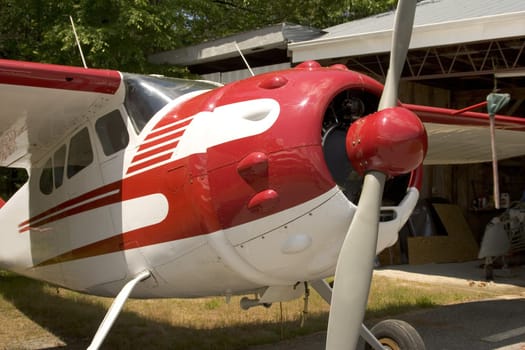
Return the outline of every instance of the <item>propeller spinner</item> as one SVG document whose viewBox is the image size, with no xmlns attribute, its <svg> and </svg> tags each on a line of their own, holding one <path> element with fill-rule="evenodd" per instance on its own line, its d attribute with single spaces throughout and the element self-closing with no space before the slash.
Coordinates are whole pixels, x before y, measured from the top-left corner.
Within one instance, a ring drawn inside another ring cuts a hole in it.
<svg viewBox="0 0 525 350">
<path fill-rule="evenodd" d="M 413 112 L 398 106 L 398 85 L 410 41 L 417 0 L 400 0 L 397 8 L 394 26 L 389 70 L 377 112 L 355 122 L 351 125 L 346 138 L 347 152 L 353 167 L 365 176 L 358 207 L 349 228 L 341 249 L 337 264 L 329 318 L 326 348 L 331 350 L 355 348 L 359 337 L 359 332 L 366 308 L 376 251 L 381 201 L 385 180 L 389 177 L 409 172 L 417 168 L 422 162 L 427 150 L 427 137 L 422 123 Z"/>
</svg>

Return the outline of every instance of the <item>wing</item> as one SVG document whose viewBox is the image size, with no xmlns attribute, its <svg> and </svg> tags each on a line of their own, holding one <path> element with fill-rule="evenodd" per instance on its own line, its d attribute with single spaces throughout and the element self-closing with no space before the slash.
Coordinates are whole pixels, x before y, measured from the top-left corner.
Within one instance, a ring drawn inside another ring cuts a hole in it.
<svg viewBox="0 0 525 350">
<path fill-rule="evenodd" d="M 427 131 L 429 144 L 428 151 L 424 164 L 461 164 L 485 162 L 491 161 L 491 147 L 488 114 L 473 112 L 464 112 L 459 114 L 457 110 L 406 104 L 402 105 L 415 112 L 423 122 Z M 496 151 L 498 159 L 502 159 L 525 155 L 525 118 L 496 115 Z"/>
<path fill-rule="evenodd" d="M 90 116 L 111 105 L 121 103 L 123 98 L 121 74 L 117 71 L 105 70 L 6 60 L 0 59 L 0 166 L 29 168 L 31 164 L 39 161 L 50 149 L 55 144 L 65 138 L 68 133 L 80 125 Z"/>
</svg>

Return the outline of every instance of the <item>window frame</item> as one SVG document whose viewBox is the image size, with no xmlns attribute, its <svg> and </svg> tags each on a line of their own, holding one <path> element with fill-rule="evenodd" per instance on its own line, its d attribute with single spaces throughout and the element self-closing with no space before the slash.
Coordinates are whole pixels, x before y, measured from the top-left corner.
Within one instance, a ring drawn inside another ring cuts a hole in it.
<svg viewBox="0 0 525 350">
<path fill-rule="evenodd" d="M 61 187 L 64 182 L 65 174 L 66 170 L 67 148 L 66 144 L 62 144 L 53 154 L 52 158 L 53 160 L 53 180 L 54 188 L 57 189 Z M 63 152 L 63 156 L 61 153 L 59 160 L 56 155 L 59 155 L 59 152 Z M 60 171 L 60 176 L 58 176 L 58 169 L 62 169 Z M 57 164 L 60 159 L 61 166 L 57 165 Z"/>
<path fill-rule="evenodd" d="M 54 190 L 54 181 L 53 168 L 52 157 L 49 157 L 42 168 L 39 179 L 39 186 L 40 192 L 46 195 L 50 195 Z"/>
</svg>

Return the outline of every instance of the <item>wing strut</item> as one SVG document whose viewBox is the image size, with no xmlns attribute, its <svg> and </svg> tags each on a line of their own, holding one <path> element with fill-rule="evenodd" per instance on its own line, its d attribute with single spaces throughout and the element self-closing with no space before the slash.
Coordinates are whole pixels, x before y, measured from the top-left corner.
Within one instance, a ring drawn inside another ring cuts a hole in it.
<svg viewBox="0 0 525 350">
<path fill-rule="evenodd" d="M 87 349 L 90 350 L 95 350 L 99 348 L 107 335 L 117 317 L 118 317 L 126 300 L 127 300 L 130 294 L 135 287 L 139 282 L 143 281 L 151 276 L 151 273 L 148 271 L 143 271 L 130 281 L 126 283 L 113 302 L 97 331 L 90 345 Z"/>
</svg>

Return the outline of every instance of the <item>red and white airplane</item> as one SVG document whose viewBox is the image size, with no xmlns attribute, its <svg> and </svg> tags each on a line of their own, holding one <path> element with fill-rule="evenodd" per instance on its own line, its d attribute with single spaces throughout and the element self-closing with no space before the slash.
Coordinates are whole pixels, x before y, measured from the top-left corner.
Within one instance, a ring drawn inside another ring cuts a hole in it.
<svg viewBox="0 0 525 350">
<path fill-rule="evenodd" d="M 0 166 L 26 168 L 30 180 L 0 208 L 0 268 L 94 295 L 118 296 L 90 346 L 99 347 L 128 296 L 136 298 L 197 297 L 216 295 L 258 294 L 258 298 L 245 303 L 245 307 L 296 298 L 304 292 L 303 282 L 309 281 L 330 302 L 331 291 L 322 278 L 334 275 L 339 255 L 348 245 L 354 250 L 346 254 L 354 270 L 336 276 L 330 323 L 333 336 L 329 333 L 328 348 L 342 348 L 370 333 L 361 326 L 374 255 L 396 242 L 399 229 L 405 224 L 418 199 L 422 164 L 428 146 L 427 164 L 440 163 L 444 151 L 448 162 L 478 162 L 491 160 L 487 114 L 468 112 L 456 115 L 454 110 L 398 104 L 396 88 L 387 102 L 380 101 L 383 85 L 341 65 L 323 68 L 317 62 L 305 62 L 292 69 L 259 75 L 223 86 L 203 81 L 192 81 L 65 66 L 5 60 L 0 60 Z M 525 119 L 496 116 L 499 158 L 525 154 Z M 412 175 L 405 197 L 397 206 L 379 208 L 384 179 L 411 171 Z M 355 175 L 367 173 L 359 206 L 354 203 L 362 183 Z M 358 305 L 356 316 L 337 316 L 337 312 L 349 314 L 346 303 Z M 337 296 L 337 287 L 340 294 L 355 295 L 358 301 Z M 337 317 L 352 317 L 355 324 L 348 324 Z M 353 241 L 345 242 L 353 227 Z"/>
</svg>

